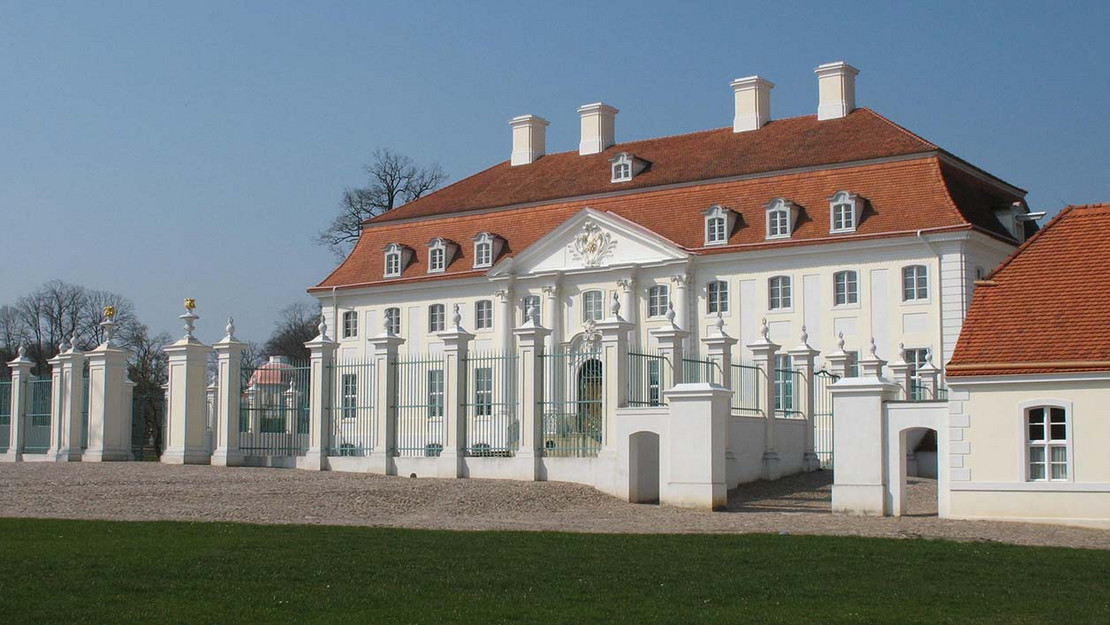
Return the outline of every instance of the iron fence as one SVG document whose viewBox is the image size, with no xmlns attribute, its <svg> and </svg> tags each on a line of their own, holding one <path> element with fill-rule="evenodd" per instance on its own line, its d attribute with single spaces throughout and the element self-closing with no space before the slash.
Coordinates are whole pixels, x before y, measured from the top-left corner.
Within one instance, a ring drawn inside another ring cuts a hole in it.
<svg viewBox="0 0 1110 625">
<path fill-rule="evenodd" d="M 463 362 L 467 378 L 462 390 L 466 415 L 465 434 L 465 447 L 467 455 L 480 457 L 497 456 L 512 456 L 520 447 L 520 428 L 516 382 L 516 356 L 511 354 L 471 352 Z"/>
<path fill-rule="evenodd" d="M 329 424 L 327 447 L 327 456 L 368 456 L 376 446 L 375 390 L 377 383 L 373 361 L 338 361 L 326 368 L 324 385 L 329 389 L 326 405 Z"/>
<path fill-rule="evenodd" d="M 701 382 L 710 383 L 717 383 L 717 364 L 712 360 L 708 358 L 702 357 L 696 353 L 692 353 L 684 356 L 682 360 L 683 382 L 688 382 L 697 383 Z"/>
<path fill-rule="evenodd" d="M 9 447 L 11 418 L 10 416 L 11 402 L 11 384 L 10 380 L 0 380 L 0 452 L 7 452 Z"/>
<path fill-rule="evenodd" d="M 132 431 L 131 449 L 133 457 L 137 460 L 145 460 L 158 459 L 165 448 L 166 438 L 166 400 L 165 395 L 161 390 L 135 394 L 132 398 Z"/>
<path fill-rule="evenodd" d="M 830 387 L 840 379 L 836 374 L 822 370 L 814 373 L 814 405 L 813 410 L 815 451 L 820 461 L 821 469 L 832 469 L 833 463 L 833 399 Z"/>
<path fill-rule="evenodd" d="M 628 406 L 633 407 L 658 406 L 666 405 L 663 396 L 663 390 L 667 389 L 666 380 L 667 365 L 665 357 L 659 353 L 639 353 L 629 351 L 628 356 L 627 392 L 626 401 Z"/>
<path fill-rule="evenodd" d="M 396 456 L 415 456 L 438 457 L 442 452 L 445 441 L 445 394 L 448 383 L 445 358 L 441 355 L 418 355 L 414 356 L 399 356 L 389 364 L 395 368 L 396 394 L 392 399 L 396 423 L 395 432 L 397 444 Z"/>
<path fill-rule="evenodd" d="M 733 391 L 731 403 L 731 410 L 734 415 L 761 416 L 760 399 L 760 388 L 764 373 L 757 365 L 731 364 L 731 387 Z"/>
<path fill-rule="evenodd" d="M 604 390 L 604 375 L 602 363 L 598 351 L 573 351 L 542 354 L 544 384 L 541 405 L 544 455 L 551 457 L 586 457 L 595 456 L 601 450 L 604 427 L 603 398 Z"/>
<path fill-rule="evenodd" d="M 26 413 L 23 453 L 28 454 L 45 454 L 50 446 L 50 433 L 52 394 L 52 379 L 48 377 L 43 378 L 33 378 L 28 381 L 27 393 L 29 394 Z"/>
<path fill-rule="evenodd" d="M 248 456 L 303 456 L 307 450 L 309 439 L 310 368 L 307 363 L 294 363 L 284 358 L 272 358 L 268 362 L 256 368 L 245 367 L 241 369 L 243 391 L 240 399 L 240 452 Z"/>
<path fill-rule="evenodd" d="M 81 433 L 80 448 L 83 452 L 88 448 L 89 409 L 89 372 L 87 362 L 82 370 L 82 398 L 81 421 Z"/>
<path fill-rule="evenodd" d="M 805 382 L 800 372 L 792 369 L 774 369 L 774 406 L 775 416 L 779 418 L 804 418 L 805 416 L 800 409 L 800 394 L 803 390 L 802 386 Z"/>
</svg>

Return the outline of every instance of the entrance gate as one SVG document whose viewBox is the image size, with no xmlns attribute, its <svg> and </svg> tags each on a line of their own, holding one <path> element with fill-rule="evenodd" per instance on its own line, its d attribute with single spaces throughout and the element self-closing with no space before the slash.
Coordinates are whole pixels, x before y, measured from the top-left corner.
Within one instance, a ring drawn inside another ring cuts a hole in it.
<svg viewBox="0 0 1110 625">
<path fill-rule="evenodd" d="M 828 371 L 822 370 L 814 373 L 814 404 L 813 408 L 814 436 L 815 451 L 819 459 L 821 469 L 831 470 L 833 466 L 833 402 L 830 387 L 840 379 L 840 377 Z"/>
</svg>

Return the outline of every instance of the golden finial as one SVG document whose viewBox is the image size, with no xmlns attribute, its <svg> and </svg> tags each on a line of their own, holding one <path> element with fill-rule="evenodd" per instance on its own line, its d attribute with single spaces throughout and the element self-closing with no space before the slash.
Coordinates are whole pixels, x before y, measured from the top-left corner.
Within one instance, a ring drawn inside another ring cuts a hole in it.
<svg viewBox="0 0 1110 625">
<path fill-rule="evenodd" d="M 185 298 L 184 302 L 184 306 L 188 312 L 192 312 L 196 306 L 194 298 Z"/>
<path fill-rule="evenodd" d="M 114 305 L 109 305 L 104 307 L 103 312 L 104 317 L 110 320 L 116 315 L 116 309 Z"/>
</svg>

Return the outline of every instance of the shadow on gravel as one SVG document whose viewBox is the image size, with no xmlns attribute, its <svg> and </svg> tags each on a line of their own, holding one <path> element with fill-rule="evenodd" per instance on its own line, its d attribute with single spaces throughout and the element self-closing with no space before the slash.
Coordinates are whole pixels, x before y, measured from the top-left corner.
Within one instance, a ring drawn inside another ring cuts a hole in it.
<svg viewBox="0 0 1110 625">
<path fill-rule="evenodd" d="M 729 492 L 728 512 L 764 512 L 831 513 L 831 493 L 832 471 L 816 471 L 814 472 L 787 476 L 774 481 L 759 481 L 747 484 L 743 484 Z"/>
</svg>

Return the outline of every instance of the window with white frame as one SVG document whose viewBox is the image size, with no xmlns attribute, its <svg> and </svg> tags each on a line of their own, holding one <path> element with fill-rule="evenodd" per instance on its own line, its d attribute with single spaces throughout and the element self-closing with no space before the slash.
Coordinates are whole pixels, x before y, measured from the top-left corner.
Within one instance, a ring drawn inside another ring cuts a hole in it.
<svg viewBox="0 0 1110 625">
<path fill-rule="evenodd" d="M 387 247 L 385 251 L 384 268 L 384 278 L 397 277 L 401 275 L 402 267 L 402 251 L 399 246 L 394 244 Z"/>
<path fill-rule="evenodd" d="M 775 355 L 774 387 L 774 400 L 775 410 L 787 413 L 793 412 L 795 408 L 795 379 L 796 375 L 793 370 L 793 361 L 791 355 Z"/>
<path fill-rule="evenodd" d="M 927 268 L 923 265 L 911 265 L 902 268 L 903 301 L 907 301 L 924 300 L 928 299 L 928 285 Z"/>
<path fill-rule="evenodd" d="M 797 206 L 792 202 L 779 198 L 766 205 L 766 221 L 767 225 L 766 238 L 770 239 L 777 238 L 787 238 L 791 236 L 793 224 L 798 210 Z"/>
<path fill-rule="evenodd" d="M 620 153 L 612 161 L 611 182 L 620 182 L 633 180 L 633 165 L 631 156 L 625 153 Z"/>
<path fill-rule="evenodd" d="M 527 295 L 522 298 L 521 307 L 521 322 L 526 324 L 529 320 L 529 311 L 533 311 L 534 317 L 533 322 L 538 325 L 541 325 L 541 299 L 539 295 Z"/>
<path fill-rule="evenodd" d="M 482 268 L 492 266 L 494 247 L 494 236 L 484 231 L 474 238 L 474 268 Z"/>
<path fill-rule="evenodd" d="M 587 291 L 582 294 L 583 321 L 601 321 L 603 318 L 603 295 L 602 291 L 596 290 Z"/>
<path fill-rule="evenodd" d="M 428 307 L 428 333 L 442 332 L 445 328 L 446 315 L 444 304 L 433 304 Z"/>
<path fill-rule="evenodd" d="M 728 283 L 724 281 L 713 281 L 708 283 L 707 288 L 707 313 L 711 314 L 722 313 L 727 313 L 729 309 L 728 290 Z"/>
<path fill-rule="evenodd" d="M 669 303 L 669 287 L 666 285 L 654 285 L 649 288 L 648 295 L 648 301 L 649 317 L 658 317 L 666 315 Z"/>
<path fill-rule="evenodd" d="M 493 397 L 493 379 L 492 368 L 485 367 L 474 369 L 475 391 L 474 403 L 475 407 L 475 416 L 488 417 L 492 415 Z"/>
<path fill-rule="evenodd" d="M 491 300 L 480 300 L 475 302 L 474 315 L 476 329 L 492 329 L 493 325 L 493 305 Z"/>
<path fill-rule="evenodd" d="M 1063 406 L 1045 405 L 1025 409 L 1027 436 L 1027 453 L 1028 465 L 1027 480 L 1032 481 L 1065 481 L 1069 479 L 1070 471 L 1069 442 L 1069 427 L 1067 411 Z"/>
<path fill-rule="evenodd" d="M 846 362 L 846 377 L 854 378 L 859 377 L 859 351 L 846 351 L 848 358 Z"/>
<path fill-rule="evenodd" d="M 769 279 L 769 288 L 768 309 L 775 310 L 790 309 L 792 305 L 791 284 L 791 278 L 788 276 L 774 276 Z"/>
<path fill-rule="evenodd" d="M 429 418 L 440 418 L 444 416 L 444 371 L 441 369 L 434 369 L 427 372 L 427 405 Z"/>
<path fill-rule="evenodd" d="M 358 336 L 358 315 L 356 311 L 344 311 L 342 319 L 342 338 L 353 338 Z"/>
<path fill-rule="evenodd" d="M 718 245 L 727 243 L 735 213 L 719 205 L 714 205 L 702 213 L 705 217 L 705 245 Z"/>
<path fill-rule="evenodd" d="M 348 419 L 356 417 L 357 395 L 357 374 L 343 374 L 341 378 L 341 418 Z"/>
<path fill-rule="evenodd" d="M 929 350 L 925 348 L 906 348 L 903 353 L 903 357 L 906 363 L 910 365 L 909 374 L 912 388 L 909 390 L 911 399 L 916 400 L 933 399 L 927 396 L 928 392 L 923 385 L 922 380 L 919 374 L 919 370 L 927 364 Z"/>
<path fill-rule="evenodd" d="M 384 328 L 387 333 L 397 335 L 401 334 L 401 313 L 400 308 L 394 307 L 385 309 L 384 314 Z"/>
<path fill-rule="evenodd" d="M 428 273 L 433 273 L 445 271 L 446 248 L 442 247 L 433 247 L 429 249 Z"/>
<path fill-rule="evenodd" d="M 855 232 L 862 210 L 862 199 L 857 195 L 844 191 L 840 191 L 830 198 L 830 232 L 834 233 L 841 232 Z"/>
<path fill-rule="evenodd" d="M 858 284 L 858 275 L 856 271 L 847 270 L 834 273 L 834 305 L 838 306 L 858 304 L 859 299 Z"/>
</svg>

